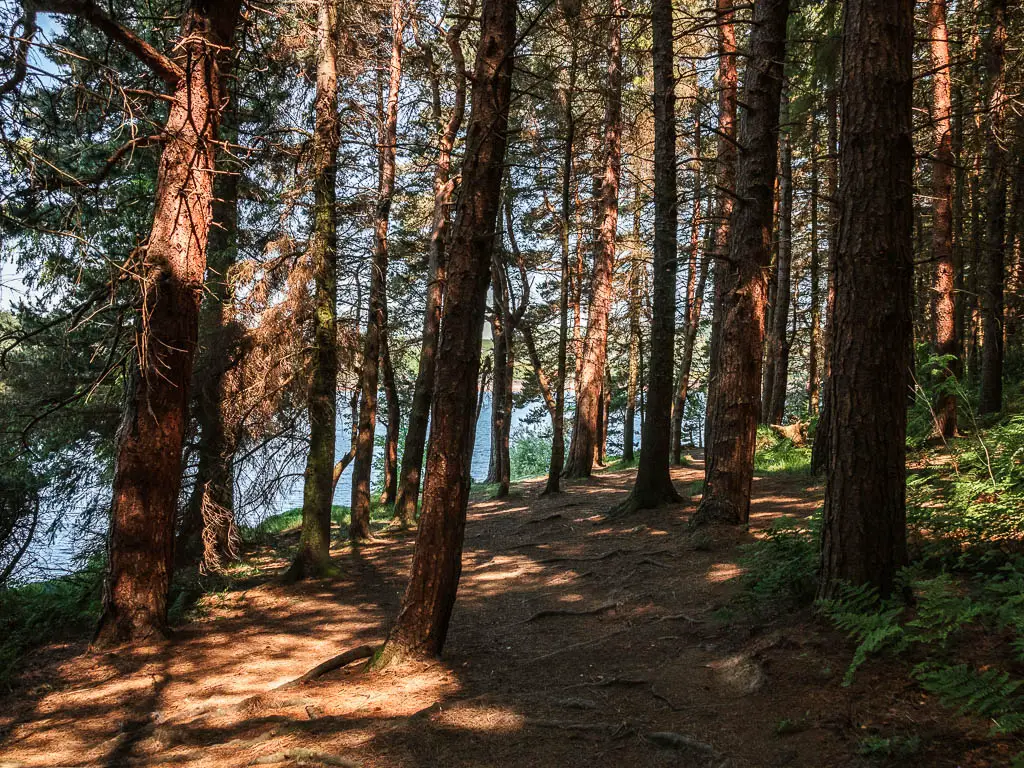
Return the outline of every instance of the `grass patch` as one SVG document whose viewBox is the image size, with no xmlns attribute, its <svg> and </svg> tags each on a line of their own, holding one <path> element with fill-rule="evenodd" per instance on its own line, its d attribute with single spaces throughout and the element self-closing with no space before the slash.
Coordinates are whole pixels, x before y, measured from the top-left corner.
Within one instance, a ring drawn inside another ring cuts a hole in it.
<svg viewBox="0 0 1024 768">
<path fill-rule="evenodd" d="M 759 426 L 757 432 L 754 465 L 756 472 L 772 474 L 779 473 L 806 474 L 810 473 L 811 450 L 809 446 L 796 446 L 789 440 L 778 436 L 765 426 Z"/>
<path fill-rule="evenodd" d="M 43 642 L 61 639 L 85 632 L 98 620 L 102 599 L 102 586 L 105 564 L 101 559 L 95 559 L 79 572 L 55 579 L 27 584 L 0 590 L 0 687 L 9 687 L 12 679 L 23 667 L 24 653 Z"/>
</svg>

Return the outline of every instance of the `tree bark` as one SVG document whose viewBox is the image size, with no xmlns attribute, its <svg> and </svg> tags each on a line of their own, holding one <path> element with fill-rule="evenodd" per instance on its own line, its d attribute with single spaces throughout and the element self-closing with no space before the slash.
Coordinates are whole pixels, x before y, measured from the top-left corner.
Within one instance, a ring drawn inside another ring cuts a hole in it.
<svg viewBox="0 0 1024 768">
<path fill-rule="evenodd" d="M 828 113 L 828 143 L 831 160 L 828 166 L 829 226 L 829 238 L 825 322 L 823 338 L 823 361 L 825 366 L 822 388 L 821 408 L 811 456 L 811 470 L 817 473 L 823 471 L 828 460 L 829 428 L 830 423 L 827 397 L 834 323 L 835 269 L 839 215 L 837 200 L 838 196 L 840 169 L 839 154 L 838 88 L 829 92 L 826 101 L 826 109 Z"/>
<path fill-rule="evenodd" d="M 792 148 L 788 127 L 779 137 L 780 167 L 778 209 L 778 239 L 776 273 L 776 282 L 769 348 L 774 359 L 773 374 L 766 418 L 768 424 L 782 424 L 785 415 L 790 347 L 788 330 L 791 294 L 793 193 L 792 178 Z M 781 125 L 789 125 L 789 95 L 784 87 L 781 109 Z"/>
<path fill-rule="evenodd" d="M 317 37 L 318 52 L 312 168 L 314 192 L 313 230 L 307 250 L 314 281 L 314 315 L 312 369 L 309 397 L 310 446 L 305 470 L 303 500 L 303 518 L 298 550 L 287 575 L 292 580 L 330 575 L 334 572 L 329 553 L 335 455 L 338 357 L 336 315 L 337 293 L 337 267 L 336 160 L 340 139 L 337 111 L 337 47 L 338 9 L 334 0 L 325 0 L 319 5 Z"/>
<path fill-rule="evenodd" d="M 811 179 L 810 220 L 810 261 L 809 265 L 810 293 L 810 315 L 808 353 L 808 415 L 812 417 L 818 414 L 820 396 L 819 381 L 819 347 L 821 335 L 820 278 L 818 199 L 820 195 L 817 117 L 816 111 L 812 111 L 810 118 L 810 173 Z"/>
<path fill-rule="evenodd" d="M 718 197 L 715 214 L 716 226 L 713 244 L 714 281 L 711 336 L 709 346 L 708 396 L 717 378 L 718 350 L 721 342 L 723 297 L 729 244 L 729 237 L 736 185 L 737 158 L 736 127 L 738 92 L 737 53 L 734 19 L 734 0 L 716 0 L 716 15 L 718 22 L 718 116 L 717 177 Z M 705 419 L 704 446 L 711 445 L 710 421 Z"/>
<path fill-rule="evenodd" d="M 691 212 L 690 231 L 690 244 L 684 310 L 683 343 L 682 356 L 679 369 L 676 398 L 673 407 L 672 434 L 672 460 L 675 465 L 682 465 L 682 427 L 689 390 L 694 347 L 702 309 L 708 262 L 706 255 L 700 262 L 698 278 L 698 256 L 700 245 L 700 236 L 702 193 L 701 163 L 697 161 L 694 168 L 694 192 Z M 695 108 L 693 156 L 699 158 L 701 149 L 700 103 Z"/>
<path fill-rule="evenodd" d="M 578 6 L 573 8 L 569 2 L 562 5 L 564 19 L 570 39 L 571 54 L 563 103 L 565 126 L 563 149 L 559 233 L 561 250 L 559 312 L 559 334 L 558 338 L 555 407 L 552 419 L 552 452 L 546 485 L 542 495 L 560 493 L 560 480 L 565 460 L 565 426 L 564 419 L 567 372 L 568 320 L 570 308 L 570 284 L 573 276 L 570 270 L 570 231 L 572 212 L 572 190 L 576 129 L 574 106 L 578 60 L 578 38 L 572 22 L 578 15 Z"/>
<path fill-rule="evenodd" d="M 390 17 L 392 42 L 388 73 L 388 94 L 379 136 L 379 187 L 375 214 L 368 318 L 363 350 L 360 380 L 361 399 L 357 445 L 353 468 L 349 538 L 355 543 L 373 538 L 370 526 L 371 500 L 371 478 L 374 448 L 379 378 L 379 361 L 387 320 L 387 279 L 389 254 L 388 231 L 395 185 L 398 103 L 402 72 L 404 24 L 402 0 L 392 0 Z"/>
<path fill-rule="evenodd" d="M 956 375 L 957 368 L 955 359 L 958 353 L 952 211 L 953 197 L 952 179 L 955 160 L 952 149 L 950 57 L 946 19 L 946 0 L 929 0 L 930 41 L 935 139 L 934 158 L 931 165 L 933 209 L 932 230 L 932 257 L 935 263 L 932 302 L 934 348 L 937 355 L 954 358 L 943 367 L 943 378 L 947 379 Z M 954 437 L 957 425 L 957 409 L 956 396 L 947 385 L 942 387 L 934 407 L 937 433 L 944 438 Z"/>
<path fill-rule="evenodd" d="M 240 6 L 236 0 L 190 4 L 185 11 L 180 52 L 181 65 L 165 128 L 166 139 L 158 170 L 153 223 L 144 258 L 144 306 L 137 333 L 138 365 L 132 366 L 124 416 L 117 437 L 104 604 L 95 639 L 101 645 L 138 641 L 167 632 L 167 603 L 173 566 L 174 526 L 181 480 L 181 453 L 188 416 L 190 388 L 213 199 L 213 173 L 220 107 L 219 52 L 231 46 Z"/>
<path fill-rule="evenodd" d="M 839 227 L 834 269 L 836 286 L 830 372 L 828 382 L 829 456 L 822 537 L 819 597 L 831 597 L 843 582 L 874 585 L 884 596 L 892 591 L 899 568 L 906 563 L 905 496 L 905 444 L 907 399 L 911 360 L 913 264 L 913 146 L 912 142 L 913 42 L 914 0 L 847 0 L 844 31 Z"/>
<path fill-rule="evenodd" d="M 990 0 L 990 33 L 988 43 L 987 66 L 990 83 L 985 172 L 986 190 L 986 215 L 984 261 L 981 271 L 980 295 L 983 332 L 981 354 L 981 388 L 978 409 L 980 413 L 992 413 L 1002 410 L 1004 272 L 1007 189 L 1007 156 L 1004 118 L 1006 97 L 1005 66 L 1004 60 L 1007 41 L 1006 20 L 1006 0 Z"/>
<path fill-rule="evenodd" d="M 429 245 L 427 289 L 419 367 L 411 404 L 402 458 L 401 476 L 394 517 L 404 527 L 411 527 L 415 521 L 429 417 L 429 410 L 435 382 L 436 358 L 440 324 L 451 201 L 454 184 L 450 176 L 453 147 L 463 120 L 466 97 L 466 67 L 461 45 L 461 36 L 470 21 L 467 13 L 447 31 L 446 39 L 455 67 L 454 107 L 447 122 L 442 126 L 441 88 L 438 74 L 431 68 L 432 115 L 439 128 L 438 155 L 434 171 L 433 186 L 434 202 Z"/>
<path fill-rule="evenodd" d="M 241 541 L 234 514 L 234 457 L 237 446 L 237 424 L 232 414 L 234 393 L 228 374 L 239 360 L 243 330 L 233 318 L 233 295 L 229 274 L 237 259 L 239 166 L 224 152 L 218 158 L 218 174 L 214 182 L 213 223 L 208 238 L 206 296 L 200 315 L 200 343 L 205 370 L 194 376 L 194 415 L 200 430 L 197 473 L 176 546 L 178 563 L 197 562 L 204 572 L 221 572 L 225 564 L 237 559 Z M 237 143 L 237 108 L 232 99 L 232 57 L 222 57 L 221 70 L 223 133 L 228 140 Z"/>
<path fill-rule="evenodd" d="M 586 334 L 583 343 L 583 360 L 576 397 L 576 412 L 573 432 L 565 475 L 574 478 L 589 477 L 597 454 L 599 419 L 607 358 L 608 322 L 611 305 L 611 291 L 615 257 L 621 160 L 622 108 L 622 63 L 621 30 L 623 11 L 622 0 L 611 0 L 607 52 L 608 56 L 604 145 L 605 161 L 600 186 L 598 221 L 595 236 L 593 276 Z"/>
<path fill-rule="evenodd" d="M 382 505 L 392 504 L 397 496 L 398 474 L 398 446 L 401 424 L 401 409 L 390 351 L 390 338 L 387 328 L 382 338 L 381 366 L 382 382 L 385 394 L 387 414 L 387 428 L 386 432 L 382 492 L 379 500 Z"/>
<path fill-rule="evenodd" d="M 433 657 L 442 653 L 458 586 L 470 480 L 476 376 L 480 364 L 481 340 L 505 156 L 516 23 L 515 0 L 483 0 L 480 37 L 471 100 L 472 105 L 462 176 L 463 182 L 448 255 L 448 283 L 442 315 L 442 329 L 431 415 L 433 424 L 429 442 L 423 504 L 411 574 L 398 617 L 376 665 L 386 666 L 406 657 Z"/>
<path fill-rule="evenodd" d="M 650 364 L 647 410 L 641 438 L 641 452 L 636 480 L 631 492 L 620 508 L 623 512 L 654 507 L 682 500 L 672 484 L 670 473 L 671 448 L 670 444 L 673 383 L 677 266 L 677 225 L 678 213 L 676 157 L 675 89 L 673 42 L 674 37 L 672 0 L 652 0 L 655 141 L 654 182 L 655 209 Z"/>
<path fill-rule="evenodd" d="M 711 441 L 706 447 L 706 470 L 704 494 L 694 518 L 695 522 L 747 523 L 749 513 L 756 428 L 760 407 L 761 366 L 767 284 L 764 273 L 769 264 L 773 213 L 773 192 L 777 166 L 778 133 L 789 0 L 765 0 L 756 5 L 744 91 L 745 106 L 739 129 L 740 158 L 728 258 L 720 261 L 722 269 L 715 279 L 720 282 L 720 338 L 716 352 L 715 379 L 710 382 L 707 415 Z"/>
</svg>

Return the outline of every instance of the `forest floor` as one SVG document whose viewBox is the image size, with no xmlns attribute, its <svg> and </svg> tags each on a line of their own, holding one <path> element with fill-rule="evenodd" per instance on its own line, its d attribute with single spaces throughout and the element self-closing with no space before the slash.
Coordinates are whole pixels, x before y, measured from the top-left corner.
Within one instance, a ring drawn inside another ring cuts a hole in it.
<svg viewBox="0 0 1024 768">
<path fill-rule="evenodd" d="M 484 767 L 661 766 L 994 766 L 984 724 L 958 717 L 921 693 L 896 661 L 867 663 L 851 687 L 841 686 L 852 648 L 843 636 L 805 613 L 760 617 L 736 606 L 741 548 L 780 516 L 807 516 L 820 504 L 821 490 L 808 475 L 780 473 L 756 477 L 750 531 L 688 529 L 695 499 L 609 523 L 603 516 L 630 488 L 634 469 L 598 473 L 554 498 L 540 498 L 541 481 L 520 482 L 505 501 L 477 500 L 470 505 L 461 587 L 443 660 L 370 675 L 355 665 L 289 690 L 273 690 L 325 659 L 356 645 L 381 643 L 399 605 L 414 542 L 411 532 L 384 532 L 373 545 L 335 552 L 344 575 L 334 580 L 286 586 L 279 580 L 295 530 L 245 553 L 252 575 L 231 589 L 202 598 L 196 617 L 176 630 L 174 639 L 129 653 L 87 653 L 85 640 L 51 645 L 28 656 L 15 690 L 0 701 L 0 766 L 238 766 L 298 763 L 389 768 L 420 766 Z M 698 490 L 703 468 L 697 458 L 673 472 L 680 491 Z"/>
</svg>

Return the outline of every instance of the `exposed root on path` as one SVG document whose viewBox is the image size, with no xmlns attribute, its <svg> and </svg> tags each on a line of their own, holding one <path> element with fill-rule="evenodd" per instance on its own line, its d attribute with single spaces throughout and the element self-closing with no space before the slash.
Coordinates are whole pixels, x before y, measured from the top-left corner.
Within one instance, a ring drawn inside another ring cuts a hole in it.
<svg viewBox="0 0 1024 768">
<path fill-rule="evenodd" d="M 250 765 L 270 765 L 288 762 L 294 762 L 300 764 L 317 764 L 347 768 L 361 768 L 359 763 L 339 756 L 318 752 L 312 750 L 295 748 L 259 757 L 251 761 Z"/>
<path fill-rule="evenodd" d="M 542 618 L 558 616 L 583 616 L 599 614 L 616 608 L 617 602 L 610 602 L 588 609 L 547 609 L 541 610 L 534 614 L 522 623 L 528 623 Z"/>
<path fill-rule="evenodd" d="M 358 661 L 371 658 L 381 646 L 362 645 L 349 650 L 329 659 L 314 667 L 298 678 L 278 686 L 275 690 L 283 690 L 296 687 L 319 677 L 331 671 L 348 665 Z"/>
</svg>

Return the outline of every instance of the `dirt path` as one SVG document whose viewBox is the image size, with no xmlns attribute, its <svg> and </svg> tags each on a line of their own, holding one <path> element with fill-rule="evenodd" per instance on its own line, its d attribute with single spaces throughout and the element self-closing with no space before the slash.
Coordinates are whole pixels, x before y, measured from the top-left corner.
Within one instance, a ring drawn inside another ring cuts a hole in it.
<svg viewBox="0 0 1024 768">
<path fill-rule="evenodd" d="M 77 655 L 82 646 L 29 658 L 22 688 L 0 703 L 0 765 L 174 765 L 231 767 L 280 762 L 388 767 L 423 766 L 567 766 L 858 766 L 857 743 L 866 734 L 906 716 L 919 726 L 937 715 L 899 676 L 887 681 L 883 670 L 849 690 L 839 686 L 850 652 L 837 635 L 799 617 L 774 626 L 759 626 L 728 615 L 740 546 L 780 514 L 808 515 L 820 501 L 820 492 L 805 477 L 777 476 L 756 479 L 751 533 L 718 530 L 691 534 L 686 525 L 694 503 L 644 513 L 611 525 L 599 516 L 628 490 L 632 471 L 604 473 L 554 499 L 539 499 L 540 483 L 521 483 L 511 499 L 471 504 L 459 598 L 443 662 L 371 676 L 350 668 L 294 690 L 272 691 L 320 661 L 354 645 L 381 642 L 400 601 L 413 536 L 395 534 L 357 552 L 345 548 L 336 557 L 346 576 L 333 581 L 285 587 L 270 579 L 252 589 L 205 598 L 206 616 L 181 628 L 174 640 L 132 655 Z M 955 736 L 936 726 L 935 745 L 918 756 L 922 765 L 970 765 L 944 753 L 941 741 Z M 674 475 L 684 493 L 703 474 L 696 462 Z"/>
</svg>

